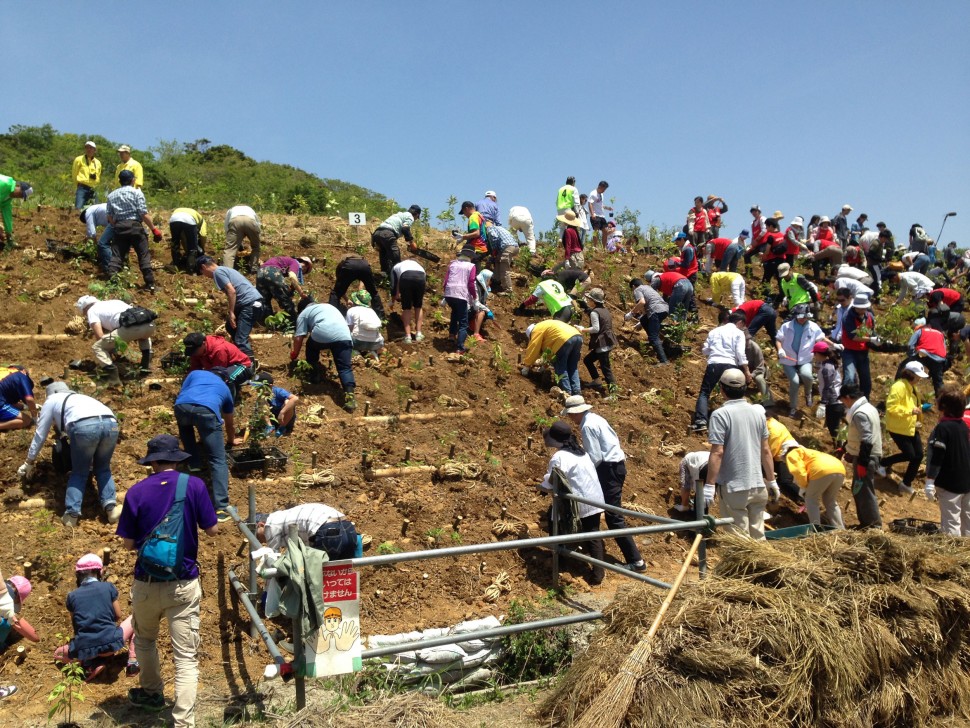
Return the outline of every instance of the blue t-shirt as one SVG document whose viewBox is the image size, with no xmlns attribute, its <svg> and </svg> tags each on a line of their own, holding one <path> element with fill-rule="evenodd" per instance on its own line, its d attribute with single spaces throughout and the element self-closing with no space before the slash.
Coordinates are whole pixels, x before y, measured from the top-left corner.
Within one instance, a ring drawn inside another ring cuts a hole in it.
<svg viewBox="0 0 970 728">
<path fill-rule="evenodd" d="M 122 511 L 116 532 L 119 537 L 132 539 L 139 548 L 151 532 L 168 513 L 174 500 L 179 473 L 174 470 L 166 470 L 149 476 L 133 486 L 126 492 Z M 197 557 L 198 553 L 198 529 L 204 530 L 217 525 L 217 517 L 204 481 L 197 477 L 189 476 L 184 504 L 183 535 L 183 567 L 179 579 L 194 579 L 198 577 Z M 136 560 L 135 577 L 140 578 L 145 576 Z"/>
<path fill-rule="evenodd" d="M 236 294 L 236 302 L 237 306 L 246 305 L 250 305 L 263 299 L 253 284 L 240 273 L 234 269 L 223 266 L 218 266 L 213 275 L 213 279 L 218 289 L 221 291 L 225 290 L 227 283 L 231 283 L 235 290 Z"/>
<path fill-rule="evenodd" d="M 118 651 L 124 647 L 123 630 L 117 625 L 113 605 L 120 595 L 113 584 L 90 578 L 82 583 L 78 588 L 68 594 L 66 602 L 68 610 L 71 614 L 74 631 L 74 637 L 69 644 L 68 656 L 84 661 L 92 659 L 103 653 Z"/>
<path fill-rule="evenodd" d="M 309 304 L 297 318 L 295 336 L 310 336 L 316 343 L 332 343 L 338 341 L 352 341 L 351 333 L 345 318 L 332 304 Z"/>
<path fill-rule="evenodd" d="M 278 416 L 287 399 L 291 396 L 290 392 L 280 387 L 272 386 L 272 394 L 269 400 L 269 407 L 274 416 Z M 262 386 L 266 386 L 258 382 L 249 381 L 249 384 L 254 387 Z"/>
<path fill-rule="evenodd" d="M 12 624 L 5 618 L 0 618 L 0 650 L 5 649 L 11 630 L 12 632 Z"/>
<path fill-rule="evenodd" d="M 26 374 L 20 371 L 15 371 L 0 379 L 0 401 L 7 404 L 14 404 L 24 401 L 24 397 L 33 397 L 33 382 Z"/>
<path fill-rule="evenodd" d="M 222 423 L 222 414 L 231 414 L 234 410 L 232 394 L 225 382 L 218 375 L 206 370 L 195 370 L 188 374 L 175 401 L 175 405 L 184 404 L 193 404 L 206 407 L 216 414 Z"/>
</svg>

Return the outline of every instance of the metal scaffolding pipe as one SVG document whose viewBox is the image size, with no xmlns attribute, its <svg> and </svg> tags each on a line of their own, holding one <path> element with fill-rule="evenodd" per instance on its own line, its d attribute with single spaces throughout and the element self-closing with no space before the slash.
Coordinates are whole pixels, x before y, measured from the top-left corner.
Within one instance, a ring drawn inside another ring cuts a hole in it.
<svg viewBox="0 0 970 728">
<path fill-rule="evenodd" d="M 606 569 L 623 575 L 627 577 L 642 581 L 661 588 L 670 589 L 673 585 L 636 572 L 631 571 L 623 566 L 605 562 L 584 554 L 561 547 L 557 547 L 557 551 L 563 556 L 585 562 L 595 566 L 600 566 Z"/>
<path fill-rule="evenodd" d="M 249 615 L 252 623 L 265 643 L 276 665 L 283 665 L 286 661 L 266 628 L 265 624 L 259 616 L 255 607 L 249 597 L 248 591 L 230 567 L 228 572 L 229 581 Z"/>
<path fill-rule="evenodd" d="M 682 523 L 678 519 L 674 519 L 653 514 L 649 514 L 603 503 L 598 502 L 580 497 L 573 494 L 563 493 L 561 497 L 577 502 L 601 508 L 607 511 L 623 515 L 629 517 L 660 523 Z"/>
<path fill-rule="evenodd" d="M 604 617 L 603 613 L 597 611 L 523 623 L 495 628 L 442 636 L 398 645 L 388 646 L 362 651 L 362 659 L 380 657 L 420 649 L 453 644 L 466 641 L 504 636 L 539 629 L 544 629 L 597 620 Z"/>
<path fill-rule="evenodd" d="M 226 509 L 240 530 L 250 543 L 254 550 L 257 550 L 263 546 L 239 515 L 235 507 L 236 506 L 228 506 Z"/>
</svg>

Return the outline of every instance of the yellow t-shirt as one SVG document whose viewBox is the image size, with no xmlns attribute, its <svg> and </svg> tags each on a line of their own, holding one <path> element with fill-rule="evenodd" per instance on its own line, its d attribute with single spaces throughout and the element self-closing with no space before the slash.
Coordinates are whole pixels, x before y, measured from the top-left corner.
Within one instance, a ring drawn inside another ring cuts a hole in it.
<svg viewBox="0 0 970 728">
<path fill-rule="evenodd" d="M 118 164 L 115 169 L 115 175 L 114 182 L 120 184 L 118 181 L 118 177 L 123 170 L 130 170 L 135 174 L 134 187 L 141 189 L 143 186 L 143 169 L 140 163 L 133 159 L 129 158 L 128 162 Z"/>
<path fill-rule="evenodd" d="M 524 366 L 531 366 L 541 359 L 544 350 L 549 349 L 555 354 L 571 337 L 581 334 L 574 326 L 560 321 L 551 319 L 542 321 L 536 324 L 529 341 L 523 360 Z"/>
<path fill-rule="evenodd" d="M 207 227 L 206 222 L 202 215 L 197 211 L 191 208 L 180 207 L 173 210 L 169 222 L 188 222 L 189 218 L 198 228 L 198 233 L 200 237 L 207 238 Z"/>
<path fill-rule="evenodd" d="M 83 185 L 89 187 L 95 187 L 99 184 L 102 171 L 102 164 L 96 157 L 88 161 L 86 155 L 82 154 L 74 159 L 72 166 L 72 176 L 76 184 Z"/>
</svg>

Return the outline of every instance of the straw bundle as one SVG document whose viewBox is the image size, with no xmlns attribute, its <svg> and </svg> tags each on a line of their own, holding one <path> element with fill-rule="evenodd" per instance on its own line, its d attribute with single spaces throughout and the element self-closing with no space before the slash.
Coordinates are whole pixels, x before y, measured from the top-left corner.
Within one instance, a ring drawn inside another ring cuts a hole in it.
<svg viewBox="0 0 970 728">
<path fill-rule="evenodd" d="M 616 726 L 823 726 L 831 728 L 874 726 L 929 726 L 951 718 L 970 718 L 970 547 L 955 539 L 844 532 L 769 544 L 728 536 L 720 537 L 719 561 L 708 581 L 685 584 L 671 606 L 666 625 L 654 638 L 650 656 L 638 673 L 631 703 L 616 716 Z M 573 725 L 608 687 L 620 667 L 643 638 L 662 594 L 646 586 L 625 590 L 608 610 L 609 622 L 540 708 L 541 716 L 552 725 Z"/>
</svg>

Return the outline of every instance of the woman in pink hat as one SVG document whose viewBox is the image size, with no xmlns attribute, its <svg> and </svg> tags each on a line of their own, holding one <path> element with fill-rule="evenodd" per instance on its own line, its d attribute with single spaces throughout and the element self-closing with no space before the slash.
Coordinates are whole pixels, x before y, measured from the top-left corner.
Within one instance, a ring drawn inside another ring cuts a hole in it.
<svg viewBox="0 0 970 728">
<path fill-rule="evenodd" d="M 6 648 L 12 631 L 33 642 L 40 642 L 39 638 L 35 630 L 29 622 L 19 616 L 24 602 L 32 591 L 31 583 L 24 576 L 14 575 L 4 580 L 5 588 L 4 599 L 0 600 L 0 651 Z"/>
</svg>

